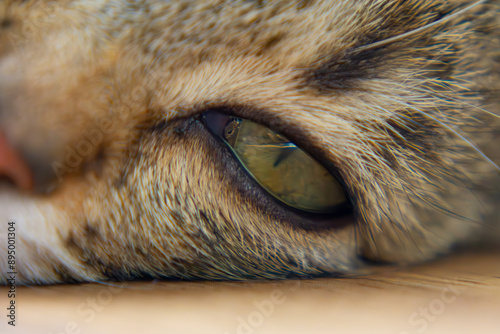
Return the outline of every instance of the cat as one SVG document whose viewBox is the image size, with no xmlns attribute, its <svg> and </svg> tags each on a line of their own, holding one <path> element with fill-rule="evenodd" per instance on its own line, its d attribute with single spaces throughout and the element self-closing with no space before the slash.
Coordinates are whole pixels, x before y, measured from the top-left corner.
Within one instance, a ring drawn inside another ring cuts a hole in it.
<svg viewBox="0 0 500 334">
<path fill-rule="evenodd" d="M 499 1 L 433 0 L 285 0 L 281 1 L 219 0 L 124 1 L 106 0 L 24 1 L 4 0 L 0 5 L 0 230 L 3 236 L 0 252 L 0 283 L 7 284 L 12 271 L 17 285 L 161 278 L 231 280 L 349 275 L 369 271 L 381 264 L 410 265 L 433 259 L 465 244 L 499 242 L 499 162 L 500 12 Z"/>
</svg>

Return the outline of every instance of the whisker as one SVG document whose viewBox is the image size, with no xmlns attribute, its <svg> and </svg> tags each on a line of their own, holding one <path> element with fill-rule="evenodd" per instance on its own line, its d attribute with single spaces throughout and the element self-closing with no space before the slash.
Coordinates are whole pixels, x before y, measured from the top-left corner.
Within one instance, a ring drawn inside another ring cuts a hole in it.
<svg viewBox="0 0 500 334">
<path fill-rule="evenodd" d="M 149 290 L 151 289 L 151 285 L 153 285 L 159 281 L 156 279 L 143 281 L 148 284 L 147 285 L 143 284 L 136 286 L 131 286 L 131 285 L 134 281 L 115 282 L 113 281 L 105 281 L 93 279 L 91 279 L 87 280 L 91 283 L 96 284 L 107 286 L 132 290 Z"/>
<path fill-rule="evenodd" d="M 465 101 L 461 99 L 444 94 L 439 94 L 438 92 L 434 92 L 435 97 L 443 97 L 454 102 L 458 102 L 464 105 L 475 109 L 479 111 L 483 112 L 488 115 L 496 118 L 500 118 L 500 115 L 497 114 L 483 108 L 479 106 L 468 103 Z M 429 92 L 422 88 L 414 88 L 414 90 L 419 91 L 424 93 Z M 465 92 L 474 92 L 469 90 L 468 90 Z"/>
<path fill-rule="evenodd" d="M 361 52 L 393 43 L 419 33 L 423 31 L 431 28 L 438 25 L 445 23 L 450 20 L 465 13 L 466 12 L 486 2 L 486 0 L 481 0 L 454 13 L 444 17 L 436 21 L 421 27 L 402 34 L 397 36 L 392 37 L 381 41 L 358 47 L 357 51 Z"/>
<path fill-rule="evenodd" d="M 490 164 L 496 168 L 494 169 L 500 170 L 500 167 L 485 154 L 473 143 L 458 131 L 458 130 L 443 122 L 436 117 L 415 107 L 415 106 L 409 104 L 405 102 L 394 99 L 393 100 L 398 102 L 410 109 L 420 113 L 428 117 L 452 132 L 465 142 L 472 148 L 486 161 Z"/>
</svg>

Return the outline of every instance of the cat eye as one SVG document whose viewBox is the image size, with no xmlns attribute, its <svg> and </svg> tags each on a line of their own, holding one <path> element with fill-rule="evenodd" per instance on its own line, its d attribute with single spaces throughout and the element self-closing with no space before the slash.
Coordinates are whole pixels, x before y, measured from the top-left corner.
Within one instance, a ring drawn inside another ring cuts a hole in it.
<svg viewBox="0 0 500 334">
<path fill-rule="evenodd" d="M 322 165 L 307 153 L 285 137 L 265 126 L 246 119 L 231 116 L 214 111 L 208 111 L 203 116 L 203 120 L 208 129 L 227 146 L 250 177 L 254 179 L 258 184 L 277 200 L 287 206 L 304 212 L 318 214 L 334 214 L 344 210 L 347 203 L 347 198 L 343 187 L 331 173 Z"/>
</svg>

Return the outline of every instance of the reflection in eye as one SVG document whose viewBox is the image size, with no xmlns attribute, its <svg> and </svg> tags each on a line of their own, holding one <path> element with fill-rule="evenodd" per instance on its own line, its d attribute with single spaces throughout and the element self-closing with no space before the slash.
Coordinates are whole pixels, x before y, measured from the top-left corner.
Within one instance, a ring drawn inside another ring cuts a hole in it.
<svg viewBox="0 0 500 334">
<path fill-rule="evenodd" d="M 203 117 L 205 123 L 210 130 L 227 144 L 246 171 L 265 189 L 277 199 L 290 207 L 311 213 L 328 214 L 334 213 L 346 204 L 347 200 L 343 188 L 339 183 L 323 166 L 301 149 L 281 135 L 264 126 L 248 120 L 209 111 Z"/>
</svg>

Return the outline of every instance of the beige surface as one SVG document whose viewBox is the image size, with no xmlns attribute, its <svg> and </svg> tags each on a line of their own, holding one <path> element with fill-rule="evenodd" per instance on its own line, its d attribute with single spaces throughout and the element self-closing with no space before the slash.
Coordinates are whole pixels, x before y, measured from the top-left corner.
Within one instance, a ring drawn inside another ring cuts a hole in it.
<svg viewBox="0 0 500 334">
<path fill-rule="evenodd" d="M 1 316 L 0 333 L 9 333 L 242 333 L 396 333 L 500 333 L 500 251 L 488 254 L 458 255 L 423 266 L 402 270 L 394 270 L 373 276 L 344 279 L 324 279 L 278 282 L 231 283 L 227 282 L 209 283 L 185 282 L 137 282 L 127 284 L 123 289 L 100 285 L 79 285 L 18 288 L 17 305 L 17 327 L 6 326 L 7 289 L 0 288 Z"/>
</svg>

